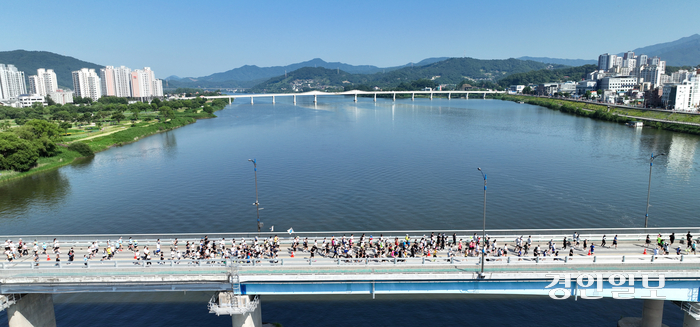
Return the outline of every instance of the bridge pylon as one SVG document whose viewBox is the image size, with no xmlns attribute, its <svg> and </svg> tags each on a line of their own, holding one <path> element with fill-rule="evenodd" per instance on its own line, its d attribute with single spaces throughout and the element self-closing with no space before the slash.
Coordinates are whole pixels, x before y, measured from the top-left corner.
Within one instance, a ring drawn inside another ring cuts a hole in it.
<svg viewBox="0 0 700 327">
<path fill-rule="evenodd" d="M 229 280 L 231 284 L 231 291 L 222 291 L 216 292 L 209 302 L 209 312 L 217 315 L 232 315 L 232 327 L 262 327 L 261 310 L 259 296 L 253 296 L 242 294 L 239 275 L 239 265 L 235 263 L 231 263 L 231 270 L 229 274 Z"/>
</svg>

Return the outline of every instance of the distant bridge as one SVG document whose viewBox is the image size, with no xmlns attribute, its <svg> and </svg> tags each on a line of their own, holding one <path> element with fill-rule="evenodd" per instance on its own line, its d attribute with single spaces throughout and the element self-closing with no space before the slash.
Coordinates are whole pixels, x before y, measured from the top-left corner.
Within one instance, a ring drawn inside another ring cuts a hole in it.
<svg viewBox="0 0 700 327">
<path fill-rule="evenodd" d="M 325 258 L 317 255 L 313 260 L 308 253 L 297 253 L 293 259 L 289 248 L 293 235 L 310 241 L 353 236 L 357 242 L 362 232 L 318 232 L 287 234 L 280 233 L 281 249 L 279 258 L 244 259 L 170 260 L 170 247 L 177 238 L 182 249 L 187 241 L 198 243 L 205 234 L 186 234 L 21 236 L 25 242 L 51 242 L 55 236 L 60 242 L 64 261 L 56 262 L 53 254 L 48 262 L 44 255 L 38 265 L 26 258 L 0 264 L 0 294 L 4 294 L 10 326 L 25 326 L 18 321 L 29 321 L 30 325 L 39 325 L 54 318 L 51 294 L 93 292 L 217 291 L 210 304 L 210 311 L 217 314 L 232 314 L 233 326 L 260 326 L 260 295 L 340 294 L 364 294 L 373 296 L 387 294 L 430 293 L 496 294 L 556 296 L 560 298 L 588 298 L 611 297 L 645 299 L 644 321 L 660 323 L 664 300 L 674 301 L 686 311 L 684 326 L 700 326 L 700 280 L 700 256 L 685 251 L 687 244 L 679 244 L 689 230 L 698 239 L 700 227 L 685 228 L 542 230 L 490 230 L 487 234 L 500 245 L 512 248 L 514 238 L 532 236 L 532 244 L 545 248 L 550 240 L 554 241 L 560 256 L 533 257 L 512 255 L 496 257 L 487 256 L 484 265 L 484 275 L 480 275 L 481 257 L 449 256 L 447 249 L 439 252 L 438 256 L 406 258 Z M 125 248 L 112 260 L 82 262 L 82 256 L 94 241 L 103 249 L 108 241 L 115 242 L 120 236 L 133 237 L 142 249 L 145 245 L 154 250 L 158 238 L 167 260 L 134 260 L 132 252 Z M 669 234 L 675 233 L 677 238 L 673 248 L 682 246 L 681 255 L 652 255 L 653 249 L 645 245 L 646 234 L 650 234 L 653 244 L 659 232 L 666 241 Z M 364 231 L 367 239 L 371 234 L 376 242 L 380 235 L 392 242 L 409 236 L 412 242 L 424 236 L 430 237 L 431 231 Z M 596 244 L 596 251 L 589 256 L 587 249 L 578 248 L 571 257 L 561 246 L 564 237 L 571 239 L 574 230 L 581 234 L 580 239 Z M 256 233 L 207 234 L 212 241 L 236 239 L 238 245 L 243 237 L 249 244 Z M 465 230 L 461 231 L 434 231 L 447 234 L 450 243 L 454 232 L 457 240 L 468 240 L 480 231 Z M 64 257 L 70 247 L 74 247 L 79 258 L 69 264 Z M 611 248 L 614 235 L 618 235 L 618 249 Z M 599 245 L 603 235 L 607 235 L 607 248 Z M 17 241 L 20 236 L 0 236 L 1 240 L 10 239 Z M 276 233 L 260 233 L 261 238 L 273 237 Z"/>
<path fill-rule="evenodd" d="M 368 91 L 352 90 L 341 92 L 328 92 L 314 91 L 302 93 L 281 93 L 259 94 L 240 94 L 213 96 L 202 96 L 202 98 L 213 99 L 228 99 L 229 103 L 238 98 L 250 98 L 250 103 L 254 104 L 254 98 L 271 98 L 274 104 L 276 97 L 292 97 L 295 105 L 297 101 L 297 97 L 308 97 L 313 96 L 313 102 L 317 104 L 319 96 L 354 96 L 354 101 L 357 102 L 358 96 L 373 96 L 374 101 L 377 102 L 377 95 L 391 95 L 395 102 L 397 94 L 411 95 L 411 99 L 414 100 L 416 95 L 428 95 L 432 101 L 434 95 L 440 94 L 445 95 L 446 93 L 448 99 L 452 99 L 452 95 L 466 95 L 467 100 L 469 94 L 476 94 L 483 95 L 483 99 L 488 94 L 506 93 L 504 91 Z M 195 97 L 187 97 L 184 99 L 192 99 Z"/>
</svg>

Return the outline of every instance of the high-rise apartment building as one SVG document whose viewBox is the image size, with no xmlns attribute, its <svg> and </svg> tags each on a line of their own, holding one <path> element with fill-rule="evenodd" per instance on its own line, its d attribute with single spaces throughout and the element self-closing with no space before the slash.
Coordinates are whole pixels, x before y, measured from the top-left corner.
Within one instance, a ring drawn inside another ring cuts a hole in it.
<svg viewBox="0 0 700 327">
<path fill-rule="evenodd" d="M 49 94 L 58 90 L 57 78 L 55 73 L 53 69 L 49 69 L 39 68 L 36 75 L 29 76 L 29 93 L 42 96 L 50 95 Z"/>
<path fill-rule="evenodd" d="M 116 92 L 114 84 L 114 66 L 107 66 L 104 68 L 100 69 L 101 87 L 101 91 L 103 96 L 116 96 Z"/>
<path fill-rule="evenodd" d="M 604 71 L 608 69 L 608 59 L 610 55 L 608 53 L 604 53 L 606 54 L 599 55 L 598 62 L 598 70 L 602 70 Z"/>
<path fill-rule="evenodd" d="M 647 65 L 648 57 L 647 55 L 643 54 L 639 56 L 637 60 L 637 67 L 641 67 L 642 66 Z"/>
<path fill-rule="evenodd" d="M 131 97 L 132 95 L 130 74 L 132 69 L 124 66 L 118 67 L 108 66 L 100 70 L 101 83 L 103 95 L 119 97 Z"/>
<path fill-rule="evenodd" d="M 162 97 L 163 95 L 163 83 L 161 79 L 155 79 L 153 82 L 153 96 L 156 97 Z"/>
<path fill-rule="evenodd" d="M 20 94 L 26 94 L 26 85 L 24 72 L 18 70 L 14 65 L 8 64 L 9 65 L 0 64 L 0 100 L 6 100 L 18 98 Z"/>
<path fill-rule="evenodd" d="M 159 97 L 163 96 L 162 80 L 156 79 L 153 71 L 148 67 L 144 67 L 144 70 L 135 70 L 131 72 L 131 86 L 132 96 L 136 98 L 144 98 Z"/>
<path fill-rule="evenodd" d="M 82 70 L 72 72 L 73 83 L 76 96 L 84 97 L 89 97 L 95 101 L 99 99 L 102 95 L 102 91 L 101 80 L 97 74 L 94 69 L 83 68 Z"/>
<path fill-rule="evenodd" d="M 661 75 L 663 75 L 662 70 L 656 65 L 645 65 L 640 68 L 637 76 L 641 82 L 647 82 L 651 83 L 651 86 L 655 88 L 663 84 Z"/>
</svg>

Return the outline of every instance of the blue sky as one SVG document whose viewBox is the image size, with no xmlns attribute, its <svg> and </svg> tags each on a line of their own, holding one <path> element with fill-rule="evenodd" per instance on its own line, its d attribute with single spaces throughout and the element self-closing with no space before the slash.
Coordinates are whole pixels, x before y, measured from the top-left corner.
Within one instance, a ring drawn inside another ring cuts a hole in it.
<svg viewBox="0 0 700 327">
<path fill-rule="evenodd" d="M 0 51 L 21 49 L 50 51 L 103 65 L 124 65 L 134 68 L 150 66 L 160 79 L 170 75 L 187 76 L 202 76 L 246 65 L 271 66 L 284 65 L 317 58 L 357 65 L 368 64 L 382 67 L 399 65 L 432 57 L 471 57 L 483 59 L 500 59 L 524 56 L 540 56 L 577 59 L 596 59 L 599 53 L 616 53 L 644 46 L 671 41 L 700 32 L 697 15 L 700 11 L 700 1 L 530 1 L 491 0 L 487 1 L 266 1 L 204 0 L 66 1 L 3 1 L 0 13 Z"/>
</svg>

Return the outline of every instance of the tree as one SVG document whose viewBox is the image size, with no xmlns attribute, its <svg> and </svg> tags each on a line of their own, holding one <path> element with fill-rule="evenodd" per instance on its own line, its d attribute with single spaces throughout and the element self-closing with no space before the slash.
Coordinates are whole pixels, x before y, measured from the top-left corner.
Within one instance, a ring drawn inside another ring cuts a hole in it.
<svg viewBox="0 0 700 327">
<path fill-rule="evenodd" d="M 204 105 L 203 110 L 207 113 L 209 114 L 213 114 L 214 110 L 214 108 L 208 105 Z"/>
<path fill-rule="evenodd" d="M 61 133 L 61 129 L 59 125 L 49 122 L 45 120 L 34 119 L 27 122 L 22 128 L 30 129 L 33 134 L 35 139 L 45 137 L 49 139 L 55 140 L 59 138 Z"/>
<path fill-rule="evenodd" d="M 72 124 L 69 122 L 63 122 L 59 124 L 59 128 L 63 130 L 66 130 L 72 127 Z"/>
<path fill-rule="evenodd" d="M 68 111 L 62 110 L 64 111 L 59 111 L 52 115 L 51 119 L 54 120 L 66 121 L 71 120 L 71 115 Z"/>
<path fill-rule="evenodd" d="M 141 109 L 137 107 L 134 107 L 129 110 L 132 112 L 133 120 L 138 120 L 139 114 L 141 111 Z"/>
<path fill-rule="evenodd" d="M 36 164 L 39 157 L 39 153 L 34 145 L 30 141 L 21 139 L 13 133 L 5 132 L 0 134 L 0 169 L 20 171 L 26 171 Z"/>
<path fill-rule="evenodd" d="M 111 118 L 117 121 L 117 123 L 120 123 L 120 121 L 125 119 L 126 118 L 125 115 L 119 112 L 115 112 L 117 113 L 112 114 Z"/>
<path fill-rule="evenodd" d="M 159 109 L 161 116 L 162 116 L 167 119 L 171 119 L 175 118 L 175 114 L 173 110 L 168 106 L 162 106 L 164 107 L 160 107 Z"/>
<path fill-rule="evenodd" d="M 532 88 L 530 86 L 526 86 L 522 91 L 523 94 L 531 94 L 532 92 Z"/>
<path fill-rule="evenodd" d="M 46 101 L 48 106 L 52 106 L 56 105 L 55 101 L 49 96 L 47 95 L 45 98 Z"/>
</svg>

